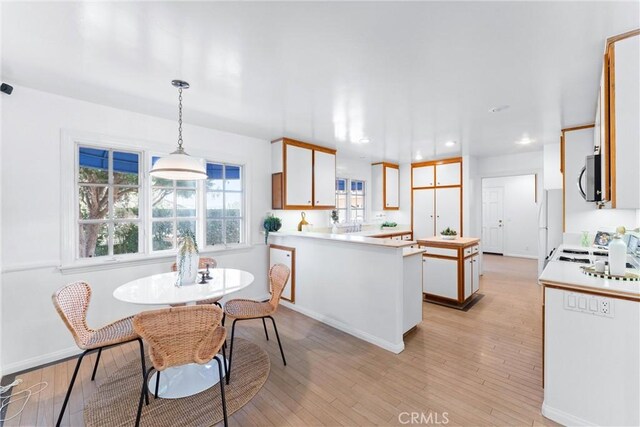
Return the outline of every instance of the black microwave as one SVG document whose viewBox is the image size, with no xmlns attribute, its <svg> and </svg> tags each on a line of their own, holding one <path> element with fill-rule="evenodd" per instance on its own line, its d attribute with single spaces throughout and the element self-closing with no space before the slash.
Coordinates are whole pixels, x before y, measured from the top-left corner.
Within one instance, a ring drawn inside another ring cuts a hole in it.
<svg viewBox="0 0 640 427">
<path fill-rule="evenodd" d="M 588 202 L 598 202 L 602 201 L 602 196 L 601 161 L 601 154 L 594 154 L 586 157 L 585 161 L 585 165 L 582 169 L 578 177 L 577 184 L 581 196 Z M 584 188 L 583 185 L 583 176 L 584 178 Z"/>
</svg>

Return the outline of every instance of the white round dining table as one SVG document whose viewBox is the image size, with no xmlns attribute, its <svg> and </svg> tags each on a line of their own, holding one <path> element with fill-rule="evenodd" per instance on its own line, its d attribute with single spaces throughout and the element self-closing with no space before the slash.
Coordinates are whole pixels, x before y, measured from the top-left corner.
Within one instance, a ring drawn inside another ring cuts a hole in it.
<svg viewBox="0 0 640 427">
<path fill-rule="evenodd" d="M 225 268 L 215 268 L 210 270 L 211 279 L 205 284 L 194 283 L 176 286 L 177 276 L 176 272 L 163 273 L 145 277 L 128 282 L 115 289 L 113 293 L 114 298 L 124 302 L 143 305 L 168 305 L 183 304 L 192 305 L 199 301 L 226 296 L 249 286 L 254 280 L 254 276 L 250 273 L 242 270 Z M 217 384 L 220 380 L 216 363 L 212 361 L 203 365 L 194 363 L 177 367 L 168 368 L 162 371 L 158 396 L 171 399 L 190 396 L 203 391 Z M 154 392 L 158 374 L 156 372 L 149 381 L 149 391 Z M 217 357 L 221 362 L 224 358 L 219 354 Z M 229 361 L 224 361 L 227 366 Z"/>
</svg>

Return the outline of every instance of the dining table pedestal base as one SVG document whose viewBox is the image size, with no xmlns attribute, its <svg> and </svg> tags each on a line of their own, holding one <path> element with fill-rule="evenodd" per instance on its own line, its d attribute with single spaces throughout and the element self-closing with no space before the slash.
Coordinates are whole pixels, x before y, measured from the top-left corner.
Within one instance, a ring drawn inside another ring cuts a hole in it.
<svg viewBox="0 0 640 427">
<path fill-rule="evenodd" d="M 218 365 L 216 361 L 212 360 L 206 364 L 198 364 L 194 363 L 176 367 L 168 368 L 161 372 L 158 393 L 158 397 L 162 398 L 173 399 L 187 397 L 201 392 L 219 383 Z M 153 374 L 148 383 L 150 396 L 155 393 L 157 372 Z M 215 357 L 222 361 L 224 357 L 219 354 Z M 228 360 L 225 360 L 226 365 L 228 368 Z M 223 366 L 223 376 L 225 371 Z"/>
</svg>

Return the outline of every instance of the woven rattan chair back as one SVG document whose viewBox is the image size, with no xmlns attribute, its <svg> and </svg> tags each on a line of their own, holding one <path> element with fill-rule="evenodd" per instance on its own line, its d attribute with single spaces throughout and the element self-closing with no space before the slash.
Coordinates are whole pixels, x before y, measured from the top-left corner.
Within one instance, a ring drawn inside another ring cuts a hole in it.
<svg viewBox="0 0 640 427">
<path fill-rule="evenodd" d="M 214 258 L 206 257 L 201 257 L 199 260 L 199 264 L 198 269 L 206 269 L 208 264 L 211 270 L 212 269 L 217 267 L 217 262 Z M 173 272 L 177 271 L 177 264 L 174 261 L 171 268 Z"/>
<path fill-rule="evenodd" d="M 85 349 L 87 341 L 90 337 L 93 331 L 88 326 L 86 322 L 87 313 L 91 295 L 91 287 L 85 282 L 80 281 L 66 285 L 55 292 L 52 296 L 52 300 L 56 310 L 71 333 L 75 341 L 79 348 Z"/>
<path fill-rule="evenodd" d="M 271 297 L 269 301 L 269 304 L 274 311 L 275 311 L 279 304 L 280 298 L 289 278 L 290 274 L 290 269 L 286 266 L 282 264 L 275 264 L 270 268 L 269 275 Z"/>
<path fill-rule="evenodd" d="M 212 353 L 211 341 L 222 318 L 223 313 L 220 308 L 212 305 L 198 305 L 194 306 L 175 307 L 138 313 L 134 318 L 133 325 L 135 330 L 150 346 L 149 354 L 155 369 L 161 371 L 169 367 L 195 363 L 203 364 L 209 361 L 215 356 L 217 349 Z"/>
</svg>

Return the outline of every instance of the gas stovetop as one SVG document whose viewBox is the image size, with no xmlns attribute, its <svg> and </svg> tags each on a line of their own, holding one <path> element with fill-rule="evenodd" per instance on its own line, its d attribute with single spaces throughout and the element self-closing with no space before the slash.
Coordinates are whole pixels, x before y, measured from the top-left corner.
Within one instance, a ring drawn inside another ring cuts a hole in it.
<svg viewBox="0 0 640 427">
<path fill-rule="evenodd" d="M 573 257 L 559 256 L 558 259 L 559 261 L 563 261 L 579 263 L 590 264 L 591 262 L 589 258 L 577 258 Z M 562 252 L 566 253 L 568 252 L 564 251 Z"/>
</svg>

